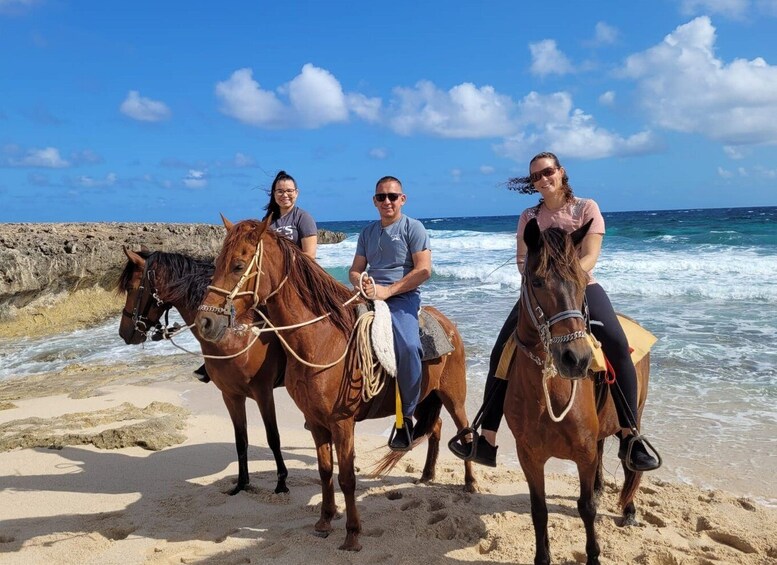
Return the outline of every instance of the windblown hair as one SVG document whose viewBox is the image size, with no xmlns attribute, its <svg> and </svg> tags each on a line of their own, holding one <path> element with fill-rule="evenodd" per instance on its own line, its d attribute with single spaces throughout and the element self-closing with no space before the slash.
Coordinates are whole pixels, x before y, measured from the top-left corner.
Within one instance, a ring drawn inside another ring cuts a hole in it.
<svg viewBox="0 0 777 565">
<path fill-rule="evenodd" d="M 351 297 L 350 291 L 330 275 L 312 259 L 306 255 L 290 240 L 268 229 L 263 235 L 276 241 L 282 253 L 286 271 L 280 275 L 289 277 L 284 287 L 293 289 L 315 315 L 319 316 L 330 313 L 329 319 L 335 326 L 346 334 L 351 332 L 355 319 L 354 310 L 342 304 Z M 245 220 L 236 224 L 225 239 L 222 250 L 217 260 L 217 269 L 222 272 L 229 267 L 227 262 L 244 242 L 255 247 L 259 242 L 259 234 L 262 224 L 255 220 Z M 263 269 L 267 268 L 266 260 Z"/>
<path fill-rule="evenodd" d="M 269 203 L 263 208 L 266 212 L 265 218 L 270 217 L 272 221 L 277 220 L 281 215 L 280 207 L 276 201 L 274 192 L 278 183 L 284 180 L 291 180 L 293 183 L 296 190 L 297 188 L 297 184 L 294 178 L 283 170 L 280 170 L 277 174 L 269 190 Z"/>
<path fill-rule="evenodd" d="M 543 278 L 554 275 L 566 281 L 572 281 L 578 291 L 582 291 L 587 283 L 587 277 L 580 265 L 577 251 L 568 233 L 561 228 L 551 227 L 541 232 L 540 237 L 541 243 L 535 267 L 533 271 L 535 275 Z M 527 256 L 527 268 L 529 263 Z M 533 253 L 529 249 L 529 254 Z"/>
<path fill-rule="evenodd" d="M 202 302 L 212 279 L 214 267 L 211 261 L 195 258 L 187 255 L 176 253 L 142 251 L 137 253 L 146 260 L 146 271 L 154 273 L 155 282 L 157 290 L 166 302 L 177 302 L 185 304 L 188 309 L 196 310 Z M 138 268 L 132 261 L 128 261 L 119 279 L 117 286 L 118 291 L 127 292 L 133 275 Z"/>
<path fill-rule="evenodd" d="M 507 188 L 523 194 L 533 194 L 538 192 L 531 181 L 530 176 L 518 177 L 510 178 L 507 183 Z M 562 179 L 562 188 L 565 193 L 565 199 L 567 203 L 571 202 L 574 198 L 573 190 L 569 182 L 569 178 L 565 170 Z M 531 160 L 529 166 L 536 161 L 544 158 L 551 159 L 556 167 L 560 168 L 561 165 L 557 156 L 550 152 L 543 152 L 534 156 Z M 544 199 L 541 198 L 538 206 L 541 205 Z"/>
</svg>

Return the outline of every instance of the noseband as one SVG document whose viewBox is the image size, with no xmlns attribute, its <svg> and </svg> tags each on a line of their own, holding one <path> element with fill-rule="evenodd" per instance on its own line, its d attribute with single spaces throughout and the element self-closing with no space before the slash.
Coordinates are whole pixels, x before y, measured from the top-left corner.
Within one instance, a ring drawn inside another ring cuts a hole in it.
<svg viewBox="0 0 777 565">
<path fill-rule="evenodd" d="M 554 376 L 557 372 L 550 353 L 550 348 L 552 344 L 567 343 L 586 337 L 586 330 L 580 330 L 557 336 L 551 336 L 551 326 L 563 320 L 574 318 L 580 319 L 588 323 L 587 308 L 584 301 L 585 316 L 581 310 L 573 309 L 562 311 L 547 318 L 530 287 L 527 276 L 523 276 L 520 299 L 525 301 L 526 309 L 534 326 L 538 333 L 545 353 L 545 362 L 518 339 L 516 327 L 516 343 L 538 366 L 545 366 L 545 371 L 551 371 Z"/>
<path fill-rule="evenodd" d="M 267 295 L 264 300 L 260 300 L 258 293 L 261 275 L 263 274 L 262 267 L 264 251 L 262 238 L 260 238 L 253 256 L 247 268 L 235 286 L 231 291 L 211 285 L 207 286 L 209 290 L 227 296 L 224 306 L 220 307 L 202 304 L 198 307 L 199 311 L 213 313 L 229 317 L 229 329 L 235 329 L 235 314 L 234 299 L 239 296 L 249 295 L 253 297 L 252 310 L 258 310 L 258 306 L 264 306 L 268 299 L 279 292 L 288 279 L 288 274 L 276 289 Z M 253 289 L 244 291 L 240 290 L 251 277 L 255 277 Z"/>
</svg>

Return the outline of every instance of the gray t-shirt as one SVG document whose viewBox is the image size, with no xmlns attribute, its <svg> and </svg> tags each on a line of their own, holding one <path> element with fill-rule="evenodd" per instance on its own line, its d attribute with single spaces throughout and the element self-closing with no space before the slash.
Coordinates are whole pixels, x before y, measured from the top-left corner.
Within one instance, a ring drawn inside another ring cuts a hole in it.
<svg viewBox="0 0 777 565">
<path fill-rule="evenodd" d="M 414 265 L 412 255 L 419 252 L 430 248 L 430 239 L 422 223 L 403 214 L 397 222 L 383 228 L 380 221 L 374 222 L 365 227 L 360 234 L 357 242 L 356 255 L 364 256 L 367 260 L 369 274 L 378 284 L 385 285 L 398 281 L 411 271 Z"/>
<path fill-rule="evenodd" d="M 301 247 L 300 239 L 311 236 L 317 235 L 317 227 L 315 222 L 311 215 L 302 209 L 295 206 L 289 213 L 273 221 L 270 226 L 276 233 L 291 240 L 299 247 Z"/>
</svg>

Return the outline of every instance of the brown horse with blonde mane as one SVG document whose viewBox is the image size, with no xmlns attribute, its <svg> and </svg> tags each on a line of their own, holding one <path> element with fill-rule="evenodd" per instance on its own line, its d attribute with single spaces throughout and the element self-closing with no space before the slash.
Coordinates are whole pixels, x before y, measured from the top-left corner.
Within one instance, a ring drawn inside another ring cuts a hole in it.
<svg viewBox="0 0 777 565">
<path fill-rule="evenodd" d="M 541 231 L 533 218 L 525 227 L 524 238 L 528 250 L 522 283 L 520 316 L 516 333 L 518 349 L 510 367 L 504 411 L 507 422 L 515 438 L 519 460 L 528 483 L 536 542 L 535 564 L 549 564 L 550 560 L 544 466 L 551 457 L 572 460 L 578 468 L 580 487 L 578 510 L 585 525 L 587 564 L 598 564 L 600 550 L 595 532 L 596 502 L 603 488 L 602 463 L 604 439 L 619 432 L 620 428 L 612 399 L 604 396 L 609 386 L 597 387 L 588 370 L 592 356 L 590 346 L 585 339 L 586 321 L 581 311 L 587 279 L 580 265 L 575 247 L 587 233 L 590 222 L 570 234 L 556 227 Z M 625 478 L 620 498 L 624 524 L 634 524 L 635 508 L 633 500 L 643 474 L 624 468 Z M 649 375 L 649 355 L 636 364 L 639 388 L 639 422 L 646 398 Z M 562 378 L 549 378 L 555 370 Z"/>
<path fill-rule="evenodd" d="M 392 386 L 383 387 L 389 392 L 365 402 L 362 397 L 363 381 L 356 363 L 356 354 L 349 339 L 356 321 L 355 309 L 344 304 L 352 298 L 350 290 L 338 282 L 287 240 L 268 230 L 268 223 L 246 220 L 233 226 L 225 221 L 228 233 L 217 261 L 211 291 L 206 297 L 197 318 L 198 329 L 205 339 L 218 341 L 228 334 L 230 322 L 226 312 L 234 312 L 235 322 L 251 323 L 256 315 L 255 305 L 265 304 L 268 318 L 274 326 L 296 326 L 278 332 L 288 348 L 286 386 L 290 395 L 303 413 L 315 443 L 323 496 L 320 517 L 313 530 L 318 536 L 326 537 L 332 530 L 331 522 L 336 513 L 333 483 L 332 446 L 336 448 L 339 470 L 338 480 L 346 502 L 346 538 L 340 549 L 359 551 L 360 517 L 355 503 L 354 432 L 355 422 L 367 418 L 385 417 L 394 413 L 395 403 Z M 421 481 L 431 481 L 434 477 L 442 422 L 439 416 L 443 404 L 459 430 L 468 425 L 464 405 L 466 393 L 466 366 L 463 342 L 454 325 L 435 309 L 427 308 L 444 326 L 455 348 L 449 355 L 423 363 L 422 399 L 415 413 L 417 420 L 414 445 L 428 434 L 429 446 Z M 465 462 L 465 488 L 471 492 L 477 488 L 470 462 Z"/>
<path fill-rule="evenodd" d="M 246 348 L 248 336 L 233 335 L 217 344 L 202 340 L 194 327 L 193 334 L 200 342 L 204 354 L 215 356 L 234 356 L 229 359 L 206 359 L 205 363 L 208 374 L 215 385 L 220 391 L 233 423 L 238 461 L 238 477 L 236 487 L 228 494 L 233 495 L 245 489 L 249 483 L 248 462 L 248 440 L 245 401 L 247 397 L 256 400 L 264 424 L 268 443 L 275 459 L 277 471 L 276 493 L 287 492 L 286 480 L 288 473 L 282 456 L 273 395 L 273 386 L 281 386 L 285 362 L 285 355 L 276 337 L 271 334 L 262 335 L 243 355 L 232 355 Z M 155 339 L 162 336 L 161 317 L 171 308 L 176 308 L 188 325 L 192 324 L 212 277 L 214 269 L 212 262 L 200 260 L 178 253 L 151 252 L 145 249 L 138 253 L 124 248 L 128 261 L 117 283 L 117 290 L 126 293 L 126 303 L 122 312 L 119 333 L 127 344 L 140 344 L 151 334 Z"/>
</svg>

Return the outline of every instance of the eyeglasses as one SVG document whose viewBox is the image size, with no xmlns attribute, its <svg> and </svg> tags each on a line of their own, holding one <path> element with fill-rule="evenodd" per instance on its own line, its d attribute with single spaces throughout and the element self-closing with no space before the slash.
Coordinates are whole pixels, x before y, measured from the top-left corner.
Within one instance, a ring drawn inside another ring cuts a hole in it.
<svg viewBox="0 0 777 565">
<path fill-rule="evenodd" d="M 403 194 L 401 193 L 381 193 L 373 195 L 377 202 L 384 202 L 388 198 L 390 202 L 393 202 L 400 198 Z"/>
<path fill-rule="evenodd" d="M 529 180 L 533 183 L 540 181 L 543 177 L 549 177 L 559 170 L 559 167 L 548 167 L 540 171 L 529 174 Z"/>
<path fill-rule="evenodd" d="M 297 189 L 288 189 L 286 190 L 275 190 L 274 193 L 275 195 L 280 196 L 287 195 L 291 195 L 295 193 Z"/>
</svg>

